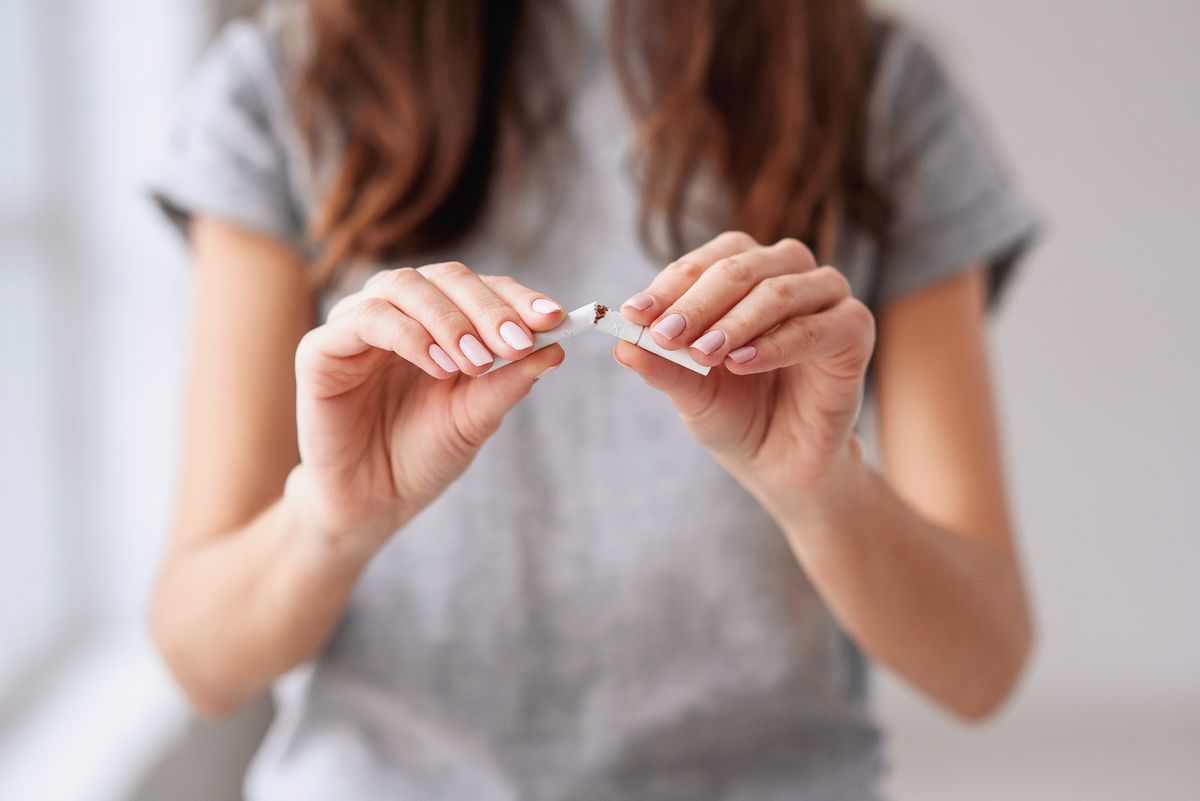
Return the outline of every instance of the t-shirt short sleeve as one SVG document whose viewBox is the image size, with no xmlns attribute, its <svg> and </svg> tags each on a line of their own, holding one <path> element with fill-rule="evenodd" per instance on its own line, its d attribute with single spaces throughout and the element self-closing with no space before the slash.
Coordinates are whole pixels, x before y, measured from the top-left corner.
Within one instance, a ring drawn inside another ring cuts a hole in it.
<svg viewBox="0 0 1200 801">
<path fill-rule="evenodd" d="M 990 268 L 991 298 L 995 301 L 1021 255 L 1029 248 L 1038 230 L 1038 216 L 1023 197 L 980 120 L 932 52 L 907 30 L 893 30 L 880 58 L 872 104 L 873 140 L 868 146 L 868 169 L 891 201 L 890 221 L 883 237 L 874 303 L 877 309 L 979 263 Z"/>
<path fill-rule="evenodd" d="M 253 22 L 239 21 L 227 26 L 207 50 L 187 84 L 162 157 L 150 180 L 152 197 L 186 236 L 189 221 L 197 214 L 211 215 L 277 238 L 300 249 L 303 244 L 303 225 L 289 178 L 288 144 L 279 119 L 282 94 L 277 74 L 273 72 L 263 29 Z"/>
</svg>

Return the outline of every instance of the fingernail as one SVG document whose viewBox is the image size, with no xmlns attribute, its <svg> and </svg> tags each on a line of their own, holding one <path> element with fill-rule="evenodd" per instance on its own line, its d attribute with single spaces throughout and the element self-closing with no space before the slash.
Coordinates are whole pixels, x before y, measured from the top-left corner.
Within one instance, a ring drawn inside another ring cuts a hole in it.
<svg viewBox="0 0 1200 801">
<path fill-rule="evenodd" d="M 537 379 L 541 379 L 556 369 L 561 365 L 552 365 L 543 370 L 537 377 Z"/>
<path fill-rule="evenodd" d="M 653 297 L 645 293 L 637 293 L 624 302 L 622 306 L 628 306 L 638 310 L 645 310 L 649 308 L 653 305 L 654 301 Z"/>
<path fill-rule="evenodd" d="M 562 307 L 553 301 L 543 298 L 538 298 L 531 303 L 532 310 L 540 314 L 549 315 L 562 311 Z"/>
<path fill-rule="evenodd" d="M 686 326 L 686 322 L 683 316 L 677 313 L 672 313 L 657 323 L 652 329 L 655 332 L 668 339 L 673 339 L 681 333 Z"/>
<path fill-rule="evenodd" d="M 490 364 L 493 360 L 491 353 L 484 347 L 480 341 L 471 334 L 465 334 L 460 338 L 459 343 L 460 350 L 475 366 L 480 367 Z"/>
<path fill-rule="evenodd" d="M 709 331 L 692 343 L 691 347 L 696 349 L 705 354 L 711 354 L 725 343 L 726 337 L 722 331 L 715 329 Z"/>
<path fill-rule="evenodd" d="M 458 367 L 443 349 L 436 344 L 431 344 L 428 350 L 429 355 L 436 364 L 445 371 L 453 373 L 458 372 Z"/>
<path fill-rule="evenodd" d="M 757 355 L 757 349 L 753 346 L 744 346 L 733 351 L 728 354 L 730 359 L 736 363 L 745 363 L 752 359 Z"/>
<path fill-rule="evenodd" d="M 522 350 L 532 347 L 532 341 L 529 336 L 522 328 L 512 321 L 507 321 L 500 326 L 499 331 L 500 335 L 504 340 L 508 344 L 515 349 Z"/>
</svg>

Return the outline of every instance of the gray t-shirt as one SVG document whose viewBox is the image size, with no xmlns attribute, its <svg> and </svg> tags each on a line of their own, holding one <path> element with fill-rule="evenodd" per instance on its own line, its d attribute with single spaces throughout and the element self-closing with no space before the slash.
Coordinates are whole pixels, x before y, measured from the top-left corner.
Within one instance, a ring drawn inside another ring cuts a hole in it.
<svg viewBox="0 0 1200 801">
<path fill-rule="evenodd" d="M 610 360 L 611 340 L 586 335 L 568 343 L 566 364 L 516 407 L 464 476 L 388 544 L 367 569 L 336 632 L 316 661 L 277 682 L 278 717 L 246 780 L 251 801 L 330 799 L 521 801 L 629 799 L 875 799 L 882 763 L 880 736 L 866 708 L 864 659 L 837 626 L 767 514 L 686 434 L 666 399 Z M 883 46 L 871 106 L 868 151 L 871 174 L 894 194 L 893 220 L 882 242 L 847 225 L 835 263 L 850 277 L 855 293 L 877 308 L 983 260 L 999 280 L 1030 240 L 1036 225 L 974 115 L 929 51 L 902 27 Z M 177 222 L 199 212 L 235 221 L 305 249 L 303 233 L 330 163 L 307 156 L 293 123 L 288 96 L 303 38 L 295 12 L 277 4 L 257 20 L 232 24 L 215 41 L 190 83 L 154 192 Z M 632 127 L 604 55 L 602 3 L 577 3 L 590 51 L 569 119 L 579 151 L 567 197 L 535 249 L 517 252 L 500 235 L 505 204 L 496 204 L 475 235 L 445 253 L 415 255 L 408 264 L 455 258 L 484 273 L 507 273 L 572 307 L 588 301 L 618 302 L 643 287 L 661 266 L 638 247 L 637 198 L 629 162 Z M 333 294 L 350 291 L 370 270 L 351 271 Z"/>
</svg>

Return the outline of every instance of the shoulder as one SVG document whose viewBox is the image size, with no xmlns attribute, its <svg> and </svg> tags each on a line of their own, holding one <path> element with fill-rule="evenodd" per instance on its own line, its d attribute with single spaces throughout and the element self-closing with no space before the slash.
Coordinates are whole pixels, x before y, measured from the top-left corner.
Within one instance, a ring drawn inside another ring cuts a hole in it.
<svg viewBox="0 0 1200 801">
<path fill-rule="evenodd" d="M 961 121 L 968 112 L 967 103 L 958 88 L 948 67 L 925 36 L 905 23 L 890 21 L 882 25 L 868 109 L 867 156 L 876 176 L 883 177 L 905 156 L 905 152 L 949 122 Z"/>
<path fill-rule="evenodd" d="M 206 51 L 196 69 L 193 85 L 207 86 L 214 94 L 253 103 L 265 114 L 289 119 L 290 98 L 302 65 L 306 39 L 304 5 L 292 0 L 269 2 L 256 16 L 231 21 L 220 32 Z"/>
<path fill-rule="evenodd" d="M 268 3 L 257 15 L 227 24 L 205 50 L 183 90 L 163 152 L 149 183 L 152 194 L 169 216 L 185 233 L 192 217 L 203 212 L 270 234 L 300 248 L 311 203 L 307 150 L 296 126 L 291 99 L 303 56 L 305 12 L 300 0 L 278 0 Z"/>
<path fill-rule="evenodd" d="M 889 219 L 883 238 L 876 300 L 878 307 L 979 264 L 990 266 L 993 288 L 997 290 L 1015 262 L 1031 243 L 1037 228 L 1037 216 L 1026 200 L 985 119 L 966 96 L 943 60 L 920 34 L 904 24 L 893 23 L 886 26 L 879 45 L 865 133 L 867 176 L 889 199 Z"/>
<path fill-rule="evenodd" d="M 952 89 L 952 82 L 946 66 L 926 37 L 908 24 L 892 21 L 884 24 L 874 80 L 873 95 L 876 102 L 891 110 L 919 104 L 923 100 L 936 99 Z"/>
</svg>

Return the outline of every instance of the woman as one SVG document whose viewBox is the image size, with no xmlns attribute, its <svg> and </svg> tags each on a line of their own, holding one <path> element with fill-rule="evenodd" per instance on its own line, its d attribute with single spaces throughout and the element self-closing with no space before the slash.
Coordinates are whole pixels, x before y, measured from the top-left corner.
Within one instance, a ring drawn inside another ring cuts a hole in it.
<svg viewBox="0 0 1200 801">
<path fill-rule="evenodd" d="M 1032 234 L 1033 221 L 965 104 L 930 53 L 901 27 L 873 23 L 859 3 L 791 2 L 440 3 L 315 0 L 270 6 L 256 22 L 233 24 L 213 46 L 192 83 L 156 195 L 188 232 L 197 268 L 183 467 L 176 525 L 151 614 L 155 639 L 199 711 L 220 716 L 274 683 L 280 712 L 247 780 L 250 798 L 558 799 L 875 798 L 881 744 L 866 707 L 863 651 L 963 718 L 984 718 L 1009 694 L 1030 649 L 1031 627 L 1005 504 L 983 329 L 987 301 Z M 638 348 L 591 335 L 531 353 L 531 336 L 563 321 L 562 308 L 629 297 L 620 312 L 713 370 L 704 378 Z M 853 430 L 870 364 L 885 467 L 872 469 Z M 515 363 L 481 378 L 497 356 Z"/>
</svg>

